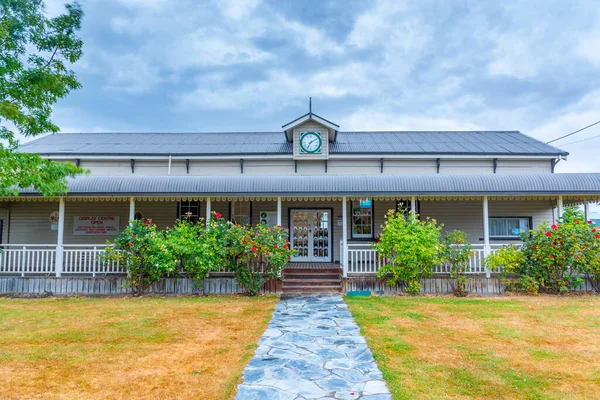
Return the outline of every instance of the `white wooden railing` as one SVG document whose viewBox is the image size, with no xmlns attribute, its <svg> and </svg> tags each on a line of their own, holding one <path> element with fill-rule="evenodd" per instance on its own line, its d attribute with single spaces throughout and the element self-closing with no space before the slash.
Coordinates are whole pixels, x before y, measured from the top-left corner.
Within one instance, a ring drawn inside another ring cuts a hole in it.
<svg viewBox="0 0 600 400">
<path fill-rule="evenodd" d="M 29 245 L 9 244 L 2 244 L 0 247 L 1 251 L 0 256 L 0 274 L 9 274 L 13 275 L 18 274 L 22 276 L 26 274 L 53 274 L 55 270 L 56 245 L 39 245 L 33 244 Z"/>
<path fill-rule="evenodd" d="M 370 243 L 347 243 L 348 251 L 345 255 L 343 249 L 343 244 L 341 241 L 340 246 L 341 261 L 344 266 L 344 257 L 348 258 L 347 274 L 366 275 L 376 274 L 385 261 L 372 247 Z M 471 256 L 467 273 L 472 274 L 477 274 L 488 273 L 483 262 L 486 253 L 484 244 L 472 244 L 473 252 Z M 440 265 L 434 269 L 434 274 L 441 274 L 450 272 L 448 266 Z M 489 254 L 500 248 L 507 244 L 490 244 Z"/>
<path fill-rule="evenodd" d="M 64 251 L 63 274 L 92 274 L 92 276 L 108 274 L 124 274 L 126 271 L 120 266 L 118 262 L 102 262 L 99 257 L 104 251 L 107 245 L 63 245 Z"/>
<path fill-rule="evenodd" d="M 1 244 L 0 249 L 0 275 L 56 275 L 56 245 L 41 245 Z M 126 272 L 119 266 L 118 262 L 101 262 L 99 255 L 104 252 L 106 245 L 63 245 L 63 261 L 62 274 L 76 274 L 89 275 L 122 274 Z"/>
</svg>

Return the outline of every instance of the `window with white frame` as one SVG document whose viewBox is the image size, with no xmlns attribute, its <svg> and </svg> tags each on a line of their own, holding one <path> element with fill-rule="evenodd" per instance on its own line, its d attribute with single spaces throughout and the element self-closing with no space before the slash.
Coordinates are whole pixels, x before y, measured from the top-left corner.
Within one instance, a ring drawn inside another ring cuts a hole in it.
<svg viewBox="0 0 600 400">
<path fill-rule="evenodd" d="M 490 238 L 502 238 L 519 239 L 521 233 L 527 232 L 531 227 L 532 217 L 489 217 L 489 234 Z"/>
<path fill-rule="evenodd" d="M 351 202 L 352 210 L 352 239 L 372 239 L 374 236 L 373 203 L 373 199 L 362 199 L 364 200 L 353 201 Z"/>
<path fill-rule="evenodd" d="M 178 219 L 182 219 L 187 218 L 191 221 L 196 222 L 200 219 L 200 201 L 179 201 L 177 208 L 177 215 Z"/>
</svg>

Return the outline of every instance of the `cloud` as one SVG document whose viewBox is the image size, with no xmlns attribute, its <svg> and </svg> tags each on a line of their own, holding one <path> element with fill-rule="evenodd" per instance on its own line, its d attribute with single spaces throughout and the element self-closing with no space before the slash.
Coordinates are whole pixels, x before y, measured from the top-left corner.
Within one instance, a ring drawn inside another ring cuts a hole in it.
<svg viewBox="0 0 600 400">
<path fill-rule="evenodd" d="M 307 97 L 312 95 L 319 113 L 341 124 L 343 129 L 423 130 L 516 129 L 545 141 L 598 120 L 600 89 L 600 52 L 600 10 L 593 0 L 580 0 L 566 8 L 559 2 L 546 2 L 543 7 L 530 0 L 441 2 L 433 0 L 409 2 L 391 0 L 314 2 L 309 8 L 304 3 L 251 0 L 213 0 L 200 3 L 189 0 L 88 0 L 84 5 L 85 57 L 76 70 L 82 76 L 87 97 L 101 103 L 117 97 L 140 116 L 152 109 L 161 115 L 151 115 L 171 129 L 197 129 L 198 123 L 210 130 L 223 126 L 223 115 L 232 115 L 226 125 L 232 129 L 246 130 L 261 129 L 264 125 L 277 126 L 305 110 Z M 564 147 L 572 153 L 568 161 L 559 163 L 559 170 L 597 170 L 595 149 L 600 139 Z M 131 121 L 110 121 L 100 112 L 88 111 L 89 127 L 123 126 Z M 585 138 L 600 134 L 598 126 L 573 137 Z M 68 106 L 96 110 L 95 102 Z M 49 0 L 49 8 L 62 9 L 62 2 Z M 86 127 L 85 120 L 74 126 Z"/>
<path fill-rule="evenodd" d="M 151 89 L 164 80 L 159 71 L 158 67 L 147 62 L 142 56 L 135 54 L 116 55 L 110 54 L 104 54 L 100 57 L 104 60 L 105 72 L 109 72 L 106 81 L 105 89 L 134 93 L 142 93 Z"/>
</svg>

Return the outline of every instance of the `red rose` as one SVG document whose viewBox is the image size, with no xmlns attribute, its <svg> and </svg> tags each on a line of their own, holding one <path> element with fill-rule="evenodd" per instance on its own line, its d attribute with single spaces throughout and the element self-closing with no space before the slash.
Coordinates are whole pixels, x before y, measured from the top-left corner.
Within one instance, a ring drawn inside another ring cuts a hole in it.
<svg viewBox="0 0 600 400">
<path fill-rule="evenodd" d="M 216 212 L 215 215 L 216 218 L 219 219 L 220 219 L 222 215 L 221 214 L 220 212 Z"/>
<path fill-rule="evenodd" d="M 136 236 L 135 232 L 133 235 L 132 233 L 132 237 L 136 237 Z"/>
<path fill-rule="evenodd" d="M 532 248 L 530 249 L 536 249 L 536 246 L 534 245 L 530 247 Z"/>
<path fill-rule="evenodd" d="M 600 235 L 596 235 L 595 237 L 596 239 L 600 239 Z"/>
<path fill-rule="evenodd" d="M 597 232 L 597 229 L 594 228 L 593 230 L 592 228 L 592 232 L 595 233 Z"/>
<path fill-rule="evenodd" d="M 130 246 L 134 245 L 130 242 L 128 244 L 128 246 L 132 247 Z"/>
<path fill-rule="evenodd" d="M 565 286 L 568 286 L 569 285 L 568 281 L 565 281 Z"/>
<path fill-rule="evenodd" d="M 286 245 L 283 246 L 284 249 L 287 249 L 288 247 L 287 243 Z"/>
<path fill-rule="evenodd" d="M 594 222 L 592 220 L 588 220 L 587 222 L 588 224 L 592 224 Z"/>
<path fill-rule="evenodd" d="M 558 225 L 554 224 L 551 226 L 552 231 L 553 230 L 557 230 L 558 229 Z"/>
<path fill-rule="evenodd" d="M 575 258 L 578 259 L 579 257 L 579 255 L 576 255 Z"/>
<path fill-rule="evenodd" d="M 272 247 L 275 249 L 279 248 L 278 247 L 278 245 L 276 244 Z"/>
<path fill-rule="evenodd" d="M 552 247 L 555 248 L 556 246 L 556 244 L 552 244 Z"/>
<path fill-rule="evenodd" d="M 560 247 L 561 249 L 565 247 L 563 246 L 562 244 Z"/>
<path fill-rule="evenodd" d="M 580 224 L 580 221 L 579 220 L 575 220 L 575 224 Z"/>
<path fill-rule="evenodd" d="M 552 259 L 554 258 L 553 255 L 550 255 L 549 258 Z"/>
<path fill-rule="evenodd" d="M 257 248 L 256 250 L 256 247 L 252 247 L 251 250 L 252 252 L 256 252 Z"/>
<path fill-rule="evenodd" d="M 551 232 L 547 232 L 546 231 L 545 236 L 549 237 L 553 235 L 552 234 Z"/>
</svg>

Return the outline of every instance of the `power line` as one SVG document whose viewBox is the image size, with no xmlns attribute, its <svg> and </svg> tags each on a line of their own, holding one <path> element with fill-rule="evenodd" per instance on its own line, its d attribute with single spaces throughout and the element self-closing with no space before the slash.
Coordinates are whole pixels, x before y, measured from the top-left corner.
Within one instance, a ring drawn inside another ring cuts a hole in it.
<svg viewBox="0 0 600 400">
<path fill-rule="evenodd" d="M 600 138 L 600 135 L 596 135 L 596 136 L 591 137 L 576 141 L 572 142 L 569 142 L 565 144 L 562 144 L 559 146 L 563 147 L 569 145 L 578 143 L 586 141 L 597 138 Z"/>
<path fill-rule="evenodd" d="M 575 131 L 568 134 L 552 140 L 546 143 L 548 144 L 562 139 L 573 135 L 584 130 L 589 128 L 600 123 L 600 120 L 599 120 L 585 127 Z"/>
</svg>

